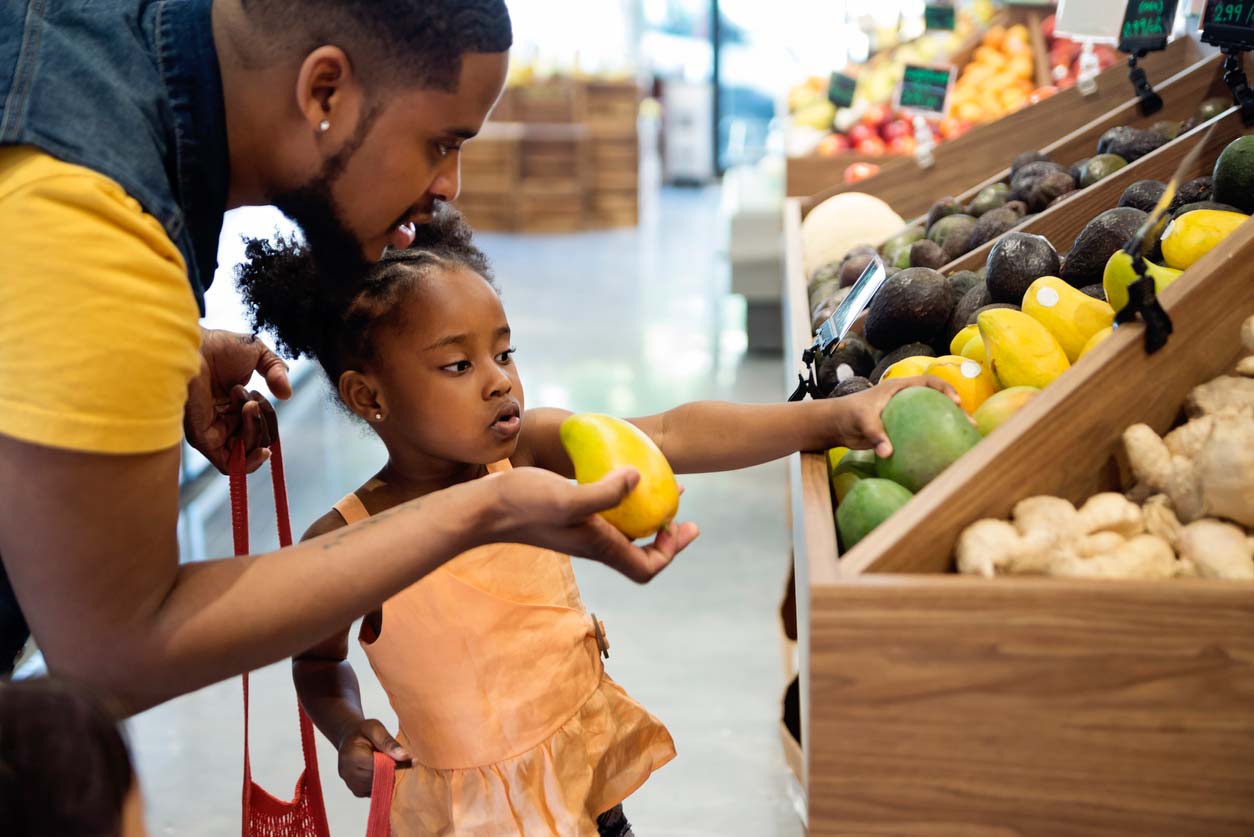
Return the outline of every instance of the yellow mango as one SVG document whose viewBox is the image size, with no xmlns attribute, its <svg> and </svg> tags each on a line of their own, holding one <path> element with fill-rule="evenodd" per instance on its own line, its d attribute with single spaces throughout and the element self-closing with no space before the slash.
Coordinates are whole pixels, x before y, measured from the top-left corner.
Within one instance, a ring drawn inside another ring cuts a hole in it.
<svg viewBox="0 0 1254 837">
<path fill-rule="evenodd" d="M 986 436 L 999 427 L 1028 403 L 1033 398 L 1041 391 L 1032 387 L 1014 387 L 1002 390 L 985 401 L 973 416 L 977 429 L 982 436 Z"/>
<path fill-rule="evenodd" d="M 880 381 L 885 381 L 900 377 L 910 377 L 922 375 L 929 364 L 937 358 L 926 356 L 912 356 L 892 364 L 882 375 Z"/>
<path fill-rule="evenodd" d="M 950 346 L 950 352 L 954 355 L 963 355 L 963 349 L 972 337 L 978 336 L 978 326 L 974 325 L 969 325 L 960 330 L 951 341 Z"/>
<path fill-rule="evenodd" d="M 978 325 L 986 346 L 990 369 L 1002 388 L 1021 386 L 1044 388 L 1071 366 L 1066 354 L 1059 343 L 1042 324 L 1023 312 L 1011 309 L 992 309 L 979 314 Z"/>
<path fill-rule="evenodd" d="M 631 423 L 610 416 L 597 414 L 577 414 L 567 418 L 560 426 L 560 438 L 575 467 L 576 480 L 581 484 L 597 482 L 616 468 L 631 467 L 640 472 L 640 482 L 617 507 L 601 513 L 602 517 L 630 538 L 637 539 L 652 535 L 671 522 L 678 510 L 679 487 L 669 463 L 649 436 Z"/>
<path fill-rule="evenodd" d="M 827 461 L 829 477 L 835 474 L 836 470 L 844 456 L 849 452 L 849 448 L 841 446 L 831 448 L 827 452 Z"/>
<path fill-rule="evenodd" d="M 977 333 L 970 338 L 959 353 L 960 356 L 970 359 L 982 364 L 987 364 L 986 349 L 982 337 L 978 333 L 978 326 L 975 326 Z"/>
<path fill-rule="evenodd" d="M 1246 221 L 1249 217 L 1241 213 L 1219 210 L 1195 210 L 1183 214 L 1171 221 L 1162 235 L 1162 254 L 1168 267 L 1180 270 L 1187 269 Z"/>
<path fill-rule="evenodd" d="M 1043 275 L 1030 285 L 1022 300 L 1022 311 L 1043 325 L 1058 342 L 1072 363 L 1078 360 L 1086 343 L 1096 332 L 1112 327 L 1115 312 L 1110 305 L 1087 295 L 1056 277 Z"/>
<path fill-rule="evenodd" d="M 1086 343 L 1080 353 L 1081 358 L 1090 352 L 1107 337 L 1113 332 L 1113 327 L 1107 327 L 1095 333 Z"/>
<path fill-rule="evenodd" d="M 975 361 L 960 356 L 940 358 L 926 368 L 925 374 L 934 376 L 950 384 L 958 394 L 963 408 L 968 414 L 972 414 L 990 397 L 995 394 L 998 388 L 994 377 L 985 367 Z"/>
<path fill-rule="evenodd" d="M 1118 250 L 1109 259 L 1104 269 L 1103 286 L 1108 303 L 1116 313 L 1126 306 L 1129 298 L 1128 287 L 1139 278 L 1132 265 L 1131 257 L 1124 250 Z M 1160 293 L 1180 276 L 1182 271 L 1158 265 L 1145 259 L 1147 274 L 1154 280 L 1156 292 Z"/>
</svg>

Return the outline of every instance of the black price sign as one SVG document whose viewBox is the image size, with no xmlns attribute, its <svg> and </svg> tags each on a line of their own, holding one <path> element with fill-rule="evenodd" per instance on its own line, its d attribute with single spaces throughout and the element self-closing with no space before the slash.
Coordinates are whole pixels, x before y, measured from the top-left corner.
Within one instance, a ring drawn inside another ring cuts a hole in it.
<svg viewBox="0 0 1254 837">
<path fill-rule="evenodd" d="M 928 4 L 924 11 L 925 28 L 929 31 L 953 31 L 955 27 L 955 9 L 950 5 Z"/>
<path fill-rule="evenodd" d="M 1204 11 L 1202 41 L 1217 46 L 1244 49 L 1254 49 L 1254 0 L 1244 0 L 1244 2 L 1222 2 L 1222 0 L 1208 0 Z"/>
<path fill-rule="evenodd" d="M 854 99 L 857 83 L 855 78 L 834 71 L 830 76 L 827 97 L 836 108 L 847 108 L 851 106 Z"/>
<path fill-rule="evenodd" d="M 913 65 L 905 65 L 902 83 L 899 89 L 897 109 L 943 114 L 946 112 L 947 99 L 953 78 L 953 68 L 941 68 Z"/>
<path fill-rule="evenodd" d="M 1178 0 L 1129 0 L 1127 4 L 1119 41 L 1119 50 L 1126 53 L 1134 53 L 1140 51 L 1157 51 L 1165 48 L 1174 24 Z"/>
</svg>

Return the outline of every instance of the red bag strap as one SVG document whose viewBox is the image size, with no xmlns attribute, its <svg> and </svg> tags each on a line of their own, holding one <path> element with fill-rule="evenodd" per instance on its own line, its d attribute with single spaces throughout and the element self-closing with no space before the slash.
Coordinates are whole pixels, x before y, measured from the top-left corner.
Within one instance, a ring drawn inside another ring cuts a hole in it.
<svg viewBox="0 0 1254 837">
<path fill-rule="evenodd" d="M 394 786 L 395 763 L 393 759 L 385 754 L 377 751 L 374 754 L 374 768 L 371 795 L 371 800 L 366 837 L 390 837 L 390 815 Z"/>
<path fill-rule="evenodd" d="M 245 469 L 245 454 L 242 441 L 238 441 L 232 446 L 229 469 L 230 495 L 235 553 L 237 557 L 249 554 L 249 534 L 247 488 L 247 475 Z M 281 447 L 276 431 L 270 447 L 270 462 L 280 548 L 292 545 L 292 538 Z M 298 702 L 298 710 L 302 749 L 307 777 L 314 787 L 320 788 L 313 725 Z M 246 798 L 252 785 L 249 752 L 249 678 L 246 672 L 242 677 L 244 710 L 244 791 Z"/>
</svg>

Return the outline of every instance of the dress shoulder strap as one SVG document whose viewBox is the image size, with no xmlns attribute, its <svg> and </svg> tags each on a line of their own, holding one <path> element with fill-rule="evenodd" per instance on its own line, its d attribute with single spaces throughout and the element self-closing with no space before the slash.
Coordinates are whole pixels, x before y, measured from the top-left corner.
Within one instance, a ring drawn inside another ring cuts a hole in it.
<svg viewBox="0 0 1254 837">
<path fill-rule="evenodd" d="M 332 507 L 343 517 L 347 524 L 351 525 L 366 519 L 370 517 L 370 513 L 355 493 L 350 493 Z"/>
</svg>

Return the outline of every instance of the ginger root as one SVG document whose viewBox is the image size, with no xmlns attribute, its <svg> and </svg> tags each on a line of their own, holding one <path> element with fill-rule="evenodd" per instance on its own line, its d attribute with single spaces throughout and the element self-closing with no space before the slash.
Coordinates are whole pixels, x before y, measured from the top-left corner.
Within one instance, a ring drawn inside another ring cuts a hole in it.
<svg viewBox="0 0 1254 837">
<path fill-rule="evenodd" d="M 1178 549 L 1180 535 L 1183 527 L 1170 503 L 1169 499 L 1164 495 L 1159 494 L 1153 496 L 1147 500 L 1142 510 L 1147 532 L 1163 539 L 1174 549 Z"/>
<path fill-rule="evenodd" d="M 1049 570 L 1049 575 L 1088 578 L 1119 578 L 1162 579 L 1177 576 L 1178 570 L 1175 553 L 1167 542 L 1153 535 L 1139 535 L 1124 541 L 1113 550 L 1089 557 L 1065 551 L 1054 561 Z"/>
<path fill-rule="evenodd" d="M 1254 379 L 1245 377 L 1223 376 L 1195 387 L 1187 398 L 1185 408 L 1188 415 L 1193 418 L 1246 409 L 1254 409 Z"/>
<path fill-rule="evenodd" d="M 1119 493 L 1107 492 L 1094 495 L 1078 511 L 1078 521 L 1083 532 L 1088 533 L 1108 532 L 1117 534 L 1125 538 L 1132 538 L 1145 532 L 1145 523 L 1142 509 Z"/>
<path fill-rule="evenodd" d="M 1239 527 L 1213 519 L 1202 519 L 1183 527 L 1180 536 L 1180 550 L 1182 558 L 1195 566 L 1198 575 L 1204 578 L 1216 578 L 1254 580 L 1254 543 Z"/>
</svg>

